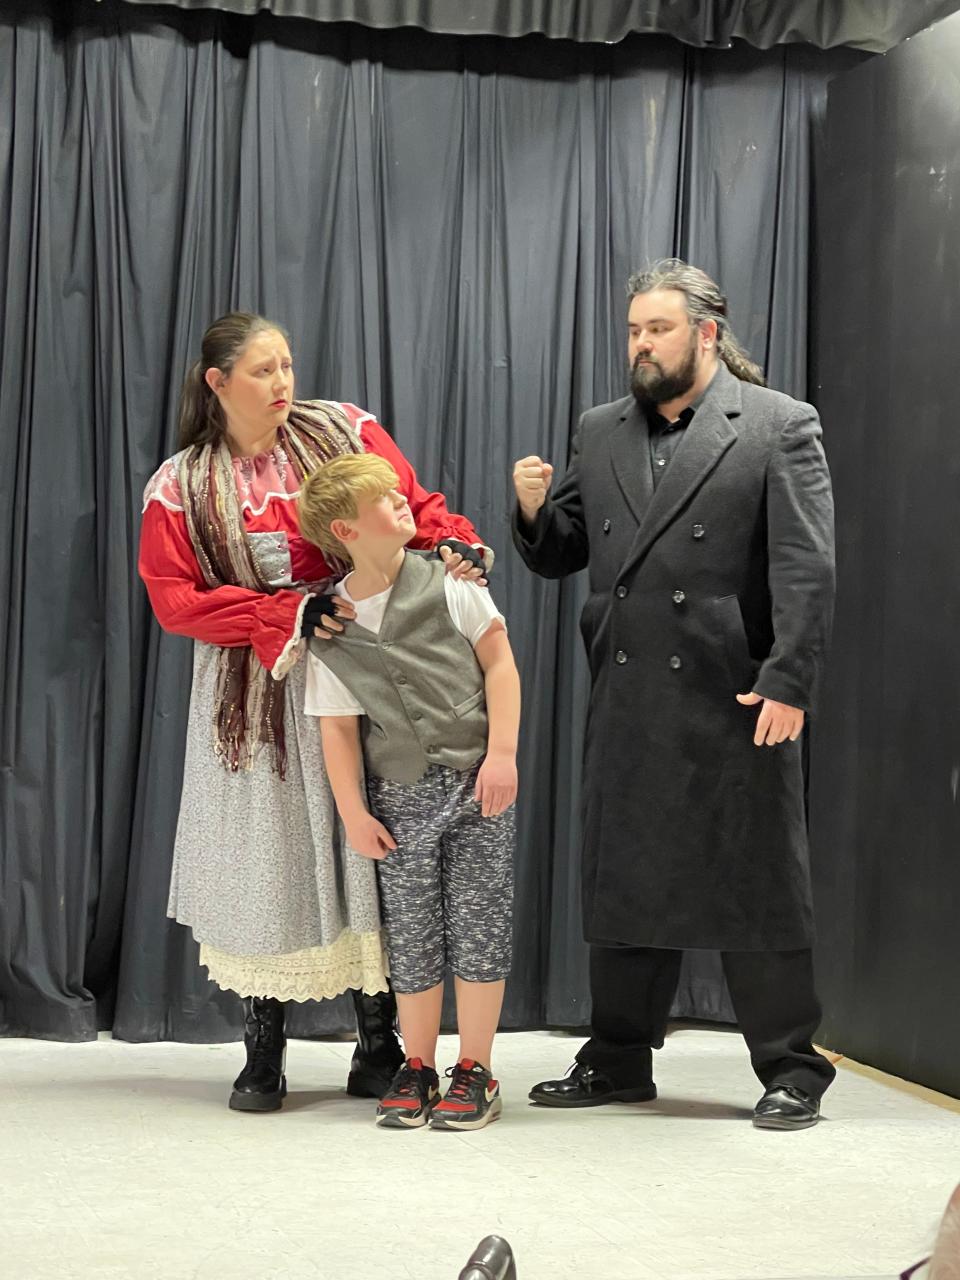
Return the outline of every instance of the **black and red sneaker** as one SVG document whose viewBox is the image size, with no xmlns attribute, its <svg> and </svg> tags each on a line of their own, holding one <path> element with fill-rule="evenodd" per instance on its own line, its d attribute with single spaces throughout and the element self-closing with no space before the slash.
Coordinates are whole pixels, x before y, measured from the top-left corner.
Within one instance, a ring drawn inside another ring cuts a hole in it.
<svg viewBox="0 0 960 1280">
<path fill-rule="evenodd" d="M 439 1081 L 437 1073 L 433 1068 L 425 1066 L 419 1057 L 407 1060 L 399 1067 L 387 1092 L 378 1104 L 376 1120 L 377 1124 L 384 1127 L 410 1128 L 423 1127 L 428 1122 L 431 1112 L 439 1099 Z"/>
<path fill-rule="evenodd" d="M 433 1108 L 430 1123 L 432 1128 L 463 1130 L 478 1130 L 500 1117 L 502 1106 L 498 1081 L 493 1078 L 490 1071 L 474 1060 L 463 1058 L 445 1074 L 452 1078 L 444 1098 Z"/>
</svg>

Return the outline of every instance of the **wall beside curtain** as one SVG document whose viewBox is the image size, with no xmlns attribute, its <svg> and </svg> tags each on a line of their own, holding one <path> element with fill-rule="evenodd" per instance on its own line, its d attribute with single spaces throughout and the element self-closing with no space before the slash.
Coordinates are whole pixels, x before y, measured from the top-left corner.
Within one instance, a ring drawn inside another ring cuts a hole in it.
<svg viewBox="0 0 960 1280">
<path fill-rule="evenodd" d="M 301 394 L 354 400 L 378 414 L 416 465 L 424 482 L 472 517 L 500 556 L 492 587 L 508 616 L 527 695 L 522 747 L 516 969 L 505 1012 L 507 1026 L 584 1025 L 588 1012 L 577 886 L 579 750 L 587 685 L 576 622 L 583 584 L 533 580 L 512 553 L 507 530 L 512 459 L 536 451 L 562 467 L 578 413 L 625 390 L 624 280 L 642 260 L 677 252 L 717 275 L 730 296 L 734 327 L 779 388 L 806 393 L 809 132 L 829 74 L 860 55 L 805 49 L 698 51 L 649 37 L 610 48 L 531 39 L 462 39 L 229 15 L 101 6 L 0 3 L 0 596 L 0 778 L 3 894 L 0 898 L 0 1033 L 85 1040 L 107 1025 L 124 1038 L 220 1039 L 238 1034 L 237 1003 L 205 982 L 190 935 L 164 917 L 181 775 L 191 645 L 157 630 L 135 571 L 141 491 L 156 465 L 173 450 L 176 391 L 207 321 L 232 306 L 264 310 L 292 331 Z M 704 1017 L 729 1017 L 715 961 L 698 955 L 688 966 L 678 1011 Z M 298 1007 L 294 1035 L 348 1026 L 344 1007 Z"/>
<path fill-rule="evenodd" d="M 838 599 L 834 641 L 811 771 L 811 827 L 816 891 L 822 900 L 820 965 L 825 1008 L 824 1043 L 883 1070 L 960 1098 L 960 952 L 957 945 L 960 898 L 960 668 L 956 650 L 960 624 L 960 439 L 957 432 L 955 347 L 960 311 L 960 167 L 957 156 L 960 104 L 953 88 L 960 52 L 960 14 L 832 85 L 823 131 L 817 218 L 821 248 L 816 275 L 815 368 L 837 501 Z"/>
</svg>

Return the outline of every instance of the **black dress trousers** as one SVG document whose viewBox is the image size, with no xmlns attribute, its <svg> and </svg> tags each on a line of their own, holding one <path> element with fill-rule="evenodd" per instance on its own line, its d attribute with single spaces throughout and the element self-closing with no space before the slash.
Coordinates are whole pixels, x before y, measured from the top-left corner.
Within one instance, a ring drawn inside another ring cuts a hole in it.
<svg viewBox="0 0 960 1280">
<path fill-rule="evenodd" d="M 804 950 L 757 952 L 730 951 L 721 953 L 724 972 L 741 1033 L 747 1043 L 754 1071 L 765 1087 L 790 1084 L 819 1099 L 836 1075 L 834 1066 L 814 1049 L 812 1040 L 823 1015 L 815 990 L 812 951 Z M 652 1048 L 661 1048 L 678 982 L 683 951 L 593 944 L 590 955 L 590 980 L 593 1008 L 590 1039 L 577 1055 L 577 1060 L 607 1075 L 617 1088 L 635 1087 L 652 1079 Z"/>
</svg>

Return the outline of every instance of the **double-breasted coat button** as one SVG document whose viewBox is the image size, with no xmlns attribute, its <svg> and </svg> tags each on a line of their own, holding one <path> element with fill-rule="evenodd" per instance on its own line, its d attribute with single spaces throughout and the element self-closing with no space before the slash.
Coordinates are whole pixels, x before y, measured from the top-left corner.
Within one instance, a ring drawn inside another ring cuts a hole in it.
<svg viewBox="0 0 960 1280">
<path fill-rule="evenodd" d="M 617 664 L 622 665 L 626 663 L 628 659 L 626 652 L 621 649 L 616 651 L 615 660 Z"/>
<path fill-rule="evenodd" d="M 602 526 L 602 530 L 604 534 L 609 534 L 611 529 L 611 521 L 608 519 L 604 519 Z"/>
<path fill-rule="evenodd" d="M 679 670 L 682 666 L 682 662 L 679 656 L 675 655 L 670 657 L 669 662 L 670 667 L 674 670 Z"/>
<path fill-rule="evenodd" d="M 617 598 L 622 599 L 626 597 L 628 593 L 627 587 L 623 585 L 619 585 L 616 589 L 616 594 Z"/>
<path fill-rule="evenodd" d="M 684 590 L 678 589 L 672 593 L 673 603 L 678 606 L 684 603 L 686 598 Z"/>
<path fill-rule="evenodd" d="M 705 526 L 700 523 L 695 523 L 692 528 L 692 535 L 694 539 L 700 539 L 704 537 L 705 533 Z"/>
</svg>

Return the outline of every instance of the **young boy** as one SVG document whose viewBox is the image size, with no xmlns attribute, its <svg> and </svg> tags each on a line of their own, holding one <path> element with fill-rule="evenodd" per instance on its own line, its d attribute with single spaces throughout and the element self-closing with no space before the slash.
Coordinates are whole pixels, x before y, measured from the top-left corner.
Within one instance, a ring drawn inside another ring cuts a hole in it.
<svg viewBox="0 0 960 1280">
<path fill-rule="evenodd" d="M 332 789 L 351 846 L 376 861 L 392 978 L 407 1058 L 378 1106 L 377 1123 L 387 1127 L 479 1129 L 499 1116 L 502 1104 L 490 1060 L 511 958 L 514 814 L 520 683 L 503 620 L 485 589 L 447 574 L 442 561 L 404 550 L 416 528 L 392 467 L 376 455 L 337 456 L 304 482 L 298 502 L 302 535 L 354 568 L 335 589 L 357 613 L 332 640 L 310 640 L 304 711 L 321 718 L 323 750 Z M 446 963 L 454 970 L 460 1054 L 442 1101 L 435 1061 Z"/>
</svg>

